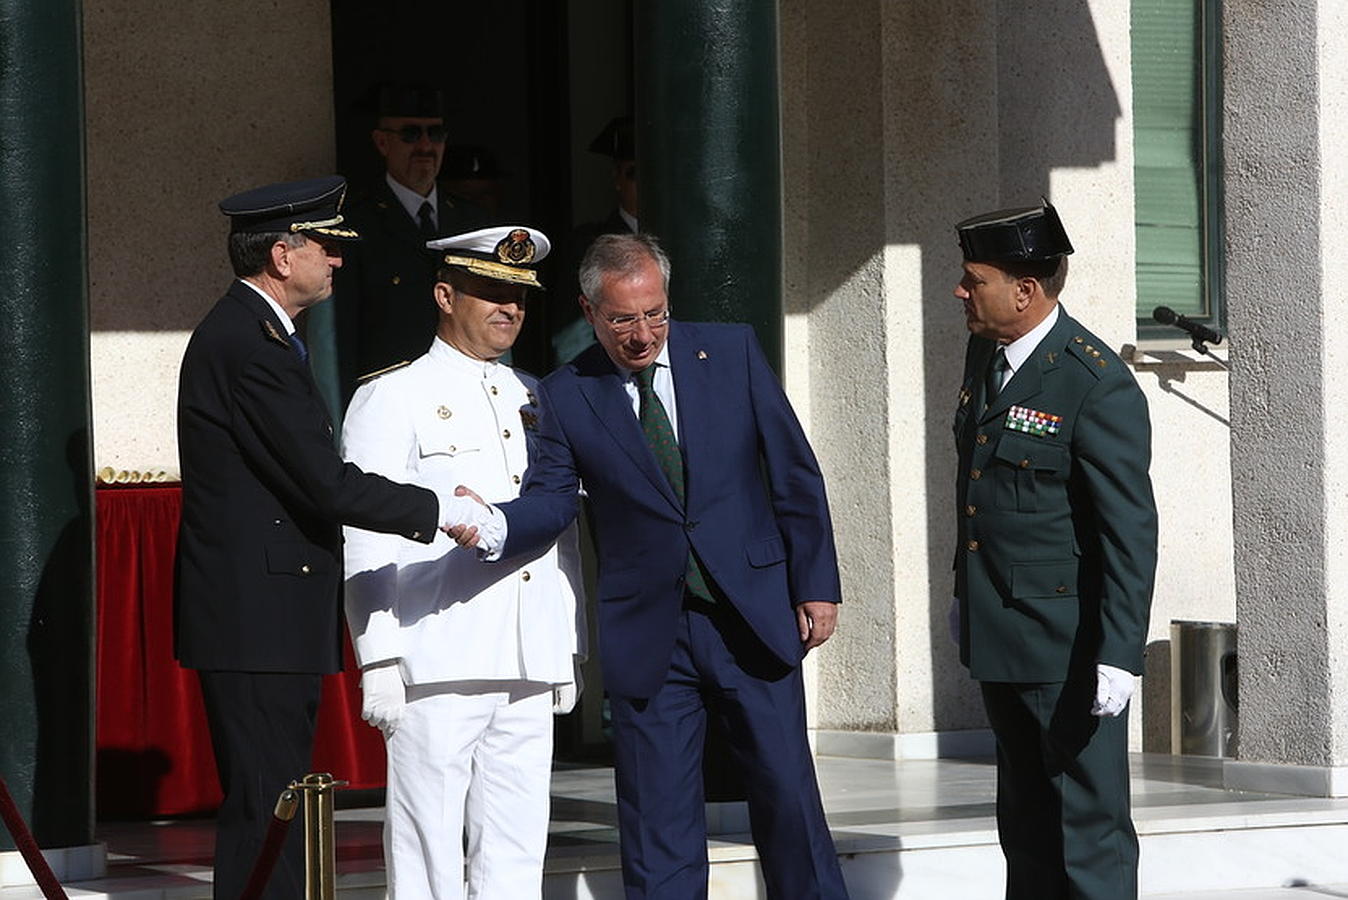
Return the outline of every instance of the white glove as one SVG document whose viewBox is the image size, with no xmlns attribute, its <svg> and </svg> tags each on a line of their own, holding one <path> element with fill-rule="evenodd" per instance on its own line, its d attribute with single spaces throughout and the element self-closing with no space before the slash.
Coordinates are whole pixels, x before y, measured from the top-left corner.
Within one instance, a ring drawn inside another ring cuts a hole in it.
<svg viewBox="0 0 1348 900">
<path fill-rule="evenodd" d="M 386 739 L 392 737 L 401 718 L 406 702 L 406 693 L 399 666 L 395 663 L 374 665 L 363 670 L 361 679 L 362 699 L 362 719 L 383 732 Z"/>
<path fill-rule="evenodd" d="M 947 621 L 950 639 L 957 645 L 960 643 L 961 621 L 960 605 L 958 597 L 952 597 L 947 615 Z"/>
<path fill-rule="evenodd" d="M 572 682 L 553 685 L 553 711 L 555 715 L 564 715 L 571 712 L 575 706 L 580 694 L 583 690 L 584 684 L 578 659 L 573 665 L 574 678 Z"/>
<path fill-rule="evenodd" d="M 1117 717 L 1125 709 L 1135 688 L 1135 677 L 1131 672 L 1101 663 L 1097 665 L 1097 684 L 1095 700 L 1090 712 L 1096 716 L 1106 716 Z"/>
</svg>

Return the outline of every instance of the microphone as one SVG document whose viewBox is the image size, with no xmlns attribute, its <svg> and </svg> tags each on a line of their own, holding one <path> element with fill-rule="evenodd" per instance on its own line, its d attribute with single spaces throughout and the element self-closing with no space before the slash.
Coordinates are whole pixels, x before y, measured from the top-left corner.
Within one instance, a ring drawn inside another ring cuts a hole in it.
<svg viewBox="0 0 1348 900">
<path fill-rule="evenodd" d="M 1162 325 L 1172 325 L 1185 331 L 1197 342 L 1206 342 L 1214 344 L 1220 344 L 1224 337 L 1214 330 L 1200 323 L 1195 322 L 1178 313 L 1166 306 L 1157 306 L 1153 312 L 1153 319 Z"/>
</svg>

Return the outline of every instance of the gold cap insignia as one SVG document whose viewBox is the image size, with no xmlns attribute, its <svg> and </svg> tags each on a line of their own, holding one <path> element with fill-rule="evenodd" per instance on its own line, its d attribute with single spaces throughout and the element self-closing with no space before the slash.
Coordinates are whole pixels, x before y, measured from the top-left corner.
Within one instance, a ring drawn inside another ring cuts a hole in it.
<svg viewBox="0 0 1348 900">
<path fill-rule="evenodd" d="M 501 263 L 518 265 L 531 263 L 534 259 L 536 251 L 536 247 L 527 230 L 523 229 L 514 229 L 507 236 L 497 243 L 495 250 L 496 256 Z"/>
</svg>

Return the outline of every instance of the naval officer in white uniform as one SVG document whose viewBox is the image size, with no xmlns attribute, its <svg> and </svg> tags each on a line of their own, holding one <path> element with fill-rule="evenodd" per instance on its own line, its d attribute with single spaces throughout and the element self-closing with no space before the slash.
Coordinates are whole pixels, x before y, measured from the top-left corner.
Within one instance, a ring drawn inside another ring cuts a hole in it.
<svg viewBox="0 0 1348 900">
<path fill-rule="evenodd" d="M 461 898 L 464 888 L 463 836 L 466 832 L 468 895 L 486 900 L 539 898 L 547 833 L 554 712 L 569 712 L 577 696 L 578 668 L 587 648 L 575 525 L 539 555 L 502 564 L 482 563 L 474 549 L 459 547 L 442 533 L 426 547 L 355 528 L 346 528 L 345 605 L 357 660 L 362 670 L 363 717 L 385 734 L 388 757 L 385 851 L 390 896 L 400 900 Z M 343 426 L 344 456 L 364 469 L 449 493 L 459 484 L 471 485 L 489 503 L 517 497 L 541 414 L 535 379 L 498 362 L 520 333 L 528 288 L 539 286 L 535 269 L 550 249 L 547 237 L 533 228 L 500 226 L 427 243 L 441 256 L 433 298 L 439 309 L 438 329 L 428 352 L 414 361 L 367 378 L 352 398 Z"/>
</svg>

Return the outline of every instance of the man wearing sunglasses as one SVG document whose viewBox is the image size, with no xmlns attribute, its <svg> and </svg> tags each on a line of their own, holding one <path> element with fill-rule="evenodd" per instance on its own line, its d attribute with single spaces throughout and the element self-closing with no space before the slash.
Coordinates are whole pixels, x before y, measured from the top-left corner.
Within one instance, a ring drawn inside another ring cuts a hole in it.
<svg viewBox="0 0 1348 900">
<path fill-rule="evenodd" d="M 422 356 L 437 325 L 437 311 L 430 299 L 435 281 L 435 255 L 426 249 L 426 242 L 441 235 L 466 232 L 486 224 L 482 212 L 438 189 L 437 180 L 444 157 L 447 134 L 442 91 L 426 85 L 381 85 L 374 100 L 376 119 L 370 138 L 384 164 L 384 177 L 350 206 L 349 219 L 364 237 L 360 247 L 348 257 L 336 285 L 342 380 L 345 393 L 354 389 L 355 377 Z"/>
</svg>

